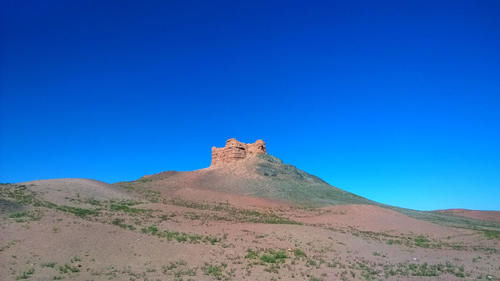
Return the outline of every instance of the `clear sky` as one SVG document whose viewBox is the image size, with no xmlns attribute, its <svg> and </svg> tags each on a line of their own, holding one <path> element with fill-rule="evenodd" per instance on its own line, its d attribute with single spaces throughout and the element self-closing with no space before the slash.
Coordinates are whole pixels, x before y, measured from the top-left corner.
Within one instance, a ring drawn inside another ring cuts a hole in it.
<svg viewBox="0 0 500 281">
<path fill-rule="evenodd" d="M 230 136 L 246 142 L 265 139 L 269 153 L 341 188 L 383 203 L 424 210 L 447 208 L 500 209 L 500 1 L 288 1 L 6 1 L 0 3 L 0 183 L 64 177 L 81 177 L 113 182 L 133 179 L 166 170 L 193 170 L 209 166 L 211 146 L 223 146 Z"/>
</svg>

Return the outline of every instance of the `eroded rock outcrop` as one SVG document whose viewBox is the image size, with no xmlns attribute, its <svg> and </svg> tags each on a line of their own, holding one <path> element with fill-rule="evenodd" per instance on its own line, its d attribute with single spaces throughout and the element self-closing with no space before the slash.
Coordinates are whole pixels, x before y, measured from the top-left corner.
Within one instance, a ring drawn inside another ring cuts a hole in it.
<svg viewBox="0 0 500 281">
<path fill-rule="evenodd" d="M 254 156 L 258 154 L 266 153 L 265 141 L 261 140 L 258 140 L 254 143 L 247 144 L 238 141 L 234 138 L 232 138 L 228 140 L 227 139 L 225 147 L 220 148 L 212 147 L 212 158 L 211 167 L 215 166 L 219 166 L 245 159 Z"/>
</svg>

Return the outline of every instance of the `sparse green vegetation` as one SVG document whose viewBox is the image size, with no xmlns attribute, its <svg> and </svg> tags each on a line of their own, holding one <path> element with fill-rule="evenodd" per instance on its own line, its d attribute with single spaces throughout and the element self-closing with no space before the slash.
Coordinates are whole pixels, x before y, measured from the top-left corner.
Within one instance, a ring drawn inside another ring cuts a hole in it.
<svg viewBox="0 0 500 281">
<path fill-rule="evenodd" d="M 143 228 L 141 229 L 143 233 L 145 233 L 155 235 L 158 233 L 158 228 L 155 226 L 153 225 L 146 228 Z"/>
<path fill-rule="evenodd" d="M 102 206 L 102 202 L 93 198 L 89 198 L 84 201 L 84 202 L 91 205 L 96 206 Z"/>
<path fill-rule="evenodd" d="M 29 278 L 34 274 L 35 270 L 36 269 L 32 268 L 28 270 L 21 273 L 21 275 L 19 275 L 16 279 L 18 280 L 23 279 L 27 279 Z"/>
<path fill-rule="evenodd" d="M 41 267 L 45 267 L 54 268 L 56 264 L 55 262 L 45 262 L 47 263 L 43 263 L 42 262 Z"/>
<path fill-rule="evenodd" d="M 9 214 L 9 218 L 20 218 L 26 216 L 27 214 L 26 212 L 22 212 L 20 213 L 14 213 L 10 215 Z"/>
<path fill-rule="evenodd" d="M 306 263 L 306 265 L 311 266 L 317 266 L 317 262 L 316 261 L 312 259 L 308 259 Z"/>
<path fill-rule="evenodd" d="M 59 272 L 62 273 L 75 273 L 80 271 L 81 270 L 77 267 L 73 266 L 69 264 L 66 264 L 62 266 L 59 266 Z"/>
<path fill-rule="evenodd" d="M 414 239 L 415 243 L 415 245 L 419 247 L 428 248 L 429 246 L 430 240 L 425 237 L 426 236 L 419 235 Z"/>
<path fill-rule="evenodd" d="M 204 243 L 212 244 L 213 245 L 221 241 L 222 239 L 218 237 L 207 235 L 201 235 L 197 234 L 180 232 L 164 230 L 160 231 L 156 226 L 152 225 L 153 226 L 146 227 L 141 229 L 143 233 L 149 234 L 157 236 L 161 238 L 165 238 L 169 241 L 175 240 L 178 242 L 199 243 L 203 242 Z"/>
<path fill-rule="evenodd" d="M 266 263 L 275 263 L 284 261 L 288 256 L 283 252 L 284 253 L 283 255 L 280 253 L 269 253 L 263 254 L 260 258 L 260 260 Z"/>
<path fill-rule="evenodd" d="M 176 279 L 174 280 L 183 280 L 182 277 L 185 276 L 196 276 L 197 268 L 188 268 L 187 266 L 187 262 L 183 260 L 177 260 L 179 261 L 172 262 L 168 265 L 166 266 L 162 266 L 162 272 L 167 275 L 173 275 Z"/>
<path fill-rule="evenodd" d="M 124 219 L 116 218 L 112 220 L 112 224 L 115 225 L 116 225 L 124 229 L 135 230 L 136 228 L 135 226 L 127 224 L 124 223 L 125 220 Z"/>
<path fill-rule="evenodd" d="M 35 221 L 40 220 L 41 217 L 39 212 L 31 211 L 27 212 L 20 212 L 9 215 L 9 219 L 10 218 L 15 220 L 15 222 L 20 222 Z"/>
<path fill-rule="evenodd" d="M 258 252 L 251 249 L 248 249 L 245 258 L 250 259 L 255 259 L 259 257 L 259 256 Z"/>
<path fill-rule="evenodd" d="M 131 206 L 127 204 L 117 203 L 111 203 L 110 208 L 110 210 L 115 211 L 120 211 L 128 213 L 137 213 L 146 212 L 150 212 L 151 210 L 135 208 L 129 207 Z"/>
<path fill-rule="evenodd" d="M 250 259 L 256 259 L 258 258 L 261 262 L 266 263 L 281 263 L 285 261 L 288 257 L 286 250 L 278 249 L 279 250 L 269 249 L 262 251 L 258 251 L 250 249 L 248 249 L 245 258 Z"/>
<path fill-rule="evenodd" d="M 91 209 L 87 209 L 62 205 L 63 206 L 57 206 L 56 209 L 60 211 L 71 213 L 79 217 L 83 217 L 99 215 L 99 211 Z"/>
<path fill-rule="evenodd" d="M 447 261 L 446 264 L 430 264 L 426 263 L 418 264 L 414 263 L 402 264 L 401 263 L 394 266 L 385 268 L 385 276 L 394 276 L 396 275 L 401 276 L 412 276 L 435 277 L 439 276 L 442 274 L 450 274 L 462 278 L 466 276 L 465 271 L 463 266 L 458 266 L 454 265 Z"/>
<path fill-rule="evenodd" d="M 494 230 L 493 230 L 486 229 L 482 230 L 485 236 L 489 239 L 496 239 L 500 240 L 500 231 Z"/>
<path fill-rule="evenodd" d="M 384 242 L 389 245 L 403 245 L 411 248 L 416 247 L 438 249 L 468 250 L 479 250 L 484 251 L 490 253 L 495 253 L 498 251 L 493 248 L 489 248 L 474 246 L 468 246 L 461 243 L 456 243 L 434 239 L 422 235 L 414 236 L 396 235 L 383 232 L 363 231 L 353 228 L 348 229 L 352 235 L 382 242 Z M 328 229 L 335 230 L 337 229 L 332 228 Z"/>
<path fill-rule="evenodd" d="M 306 258 L 307 256 L 304 251 L 303 251 L 300 249 L 294 249 L 293 252 L 296 258 Z"/>
<path fill-rule="evenodd" d="M 236 208 L 232 206 L 228 203 L 219 203 L 215 204 L 201 203 L 192 201 L 188 201 L 180 199 L 170 200 L 169 203 L 179 206 L 196 209 L 203 210 L 208 210 L 212 211 L 223 212 L 227 214 L 227 216 L 212 215 L 207 217 L 217 220 L 222 220 L 242 222 L 262 223 L 271 224 L 303 224 L 289 219 L 284 217 L 279 216 L 272 212 L 260 212 L 256 210 L 240 209 Z M 201 216 L 195 217 L 191 216 L 191 218 L 199 219 Z"/>
<path fill-rule="evenodd" d="M 144 196 L 146 199 L 147 200 L 153 203 L 157 203 L 163 200 L 161 198 L 161 194 L 159 191 L 147 190 L 144 192 Z"/>
<path fill-rule="evenodd" d="M 406 215 L 417 219 L 429 221 L 437 224 L 461 228 L 472 229 L 477 229 L 478 227 L 485 228 L 500 228 L 500 224 L 496 222 L 483 220 L 474 219 L 450 214 L 444 213 L 424 211 L 420 211 L 408 209 L 389 206 L 383 206 L 389 208 Z"/>
<path fill-rule="evenodd" d="M 0 195 L 10 198 L 21 204 L 32 204 L 36 207 L 44 207 L 52 209 L 56 209 L 64 212 L 68 212 L 80 217 L 83 217 L 91 215 L 97 215 L 100 213 L 96 210 L 86 209 L 76 207 L 66 206 L 65 205 L 59 206 L 53 203 L 36 198 L 34 193 L 28 190 L 26 186 L 22 185 L 15 185 L 11 188 L 4 187 L 0 188 Z M 18 216 L 22 216 L 19 213 Z"/>
<path fill-rule="evenodd" d="M 217 280 L 228 280 L 230 279 L 226 276 L 225 276 L 224 272 L 225 268 L 226 270 L 227 264 L 223 263 L 219 265 L 214 265 L 206 263 L 205 264 L 202 268 L 203 271 L 205 275 L 211 276 L 215 278 Z"/>
<path fill-rule="evenodd" d="M 25 205 L 34 203 L 35 195 L 33 192 L 29 191 L 25 185 L 7 184 L 0 186 L 0 193 L 1 197 L 14 199 L 13 200 L 18 203 Z"/>
</svg>

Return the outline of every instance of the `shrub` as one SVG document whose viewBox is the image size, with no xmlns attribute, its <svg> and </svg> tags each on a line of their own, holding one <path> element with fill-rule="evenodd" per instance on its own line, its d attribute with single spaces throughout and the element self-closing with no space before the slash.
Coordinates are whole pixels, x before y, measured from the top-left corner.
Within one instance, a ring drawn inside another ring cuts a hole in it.
<svg viewBox="0 0 500 281">
<path fill-rule="evenodd" d="M 300 249 L 295 249 L 293 250 L 295 257 L 299 258 L 306 257 L 307 257 L 307 256 L 304 251 L 303 251 Z"/>
<path fill-rule="evenodd" d="M 45 263 L 42 263 L 41 266 L 43 267 L 47 267 L 54 268 L 56 264 L 55 262 L 49 262 Z"/>
<path fill-rule="evenodd" d="M 250 259 L 254 259 L 258 258 L 259 254 L 258 256 L 258 252 L 251 249 L 248 249 L 247 252 L 247 256 L 246 254 L 245 258 Z"/>
<path fill-rule="evenodd" d="M 19 276 L 17 277 L 18 281 L 20 279 L 26 279 L 30 278 L 34 273 L 35 271 L 36 270 L 32 268 L 24 272 Z"/>
<path fill-rule="evenodd" d="M 264 254 L 260 257 L 260 260 L 266 263 L 273 263 L 284 262 L 285 259 L 289 257 L 288 256 L 285 250 L 279 250 L 275 251 L 271 250 Z"/>
</svg>

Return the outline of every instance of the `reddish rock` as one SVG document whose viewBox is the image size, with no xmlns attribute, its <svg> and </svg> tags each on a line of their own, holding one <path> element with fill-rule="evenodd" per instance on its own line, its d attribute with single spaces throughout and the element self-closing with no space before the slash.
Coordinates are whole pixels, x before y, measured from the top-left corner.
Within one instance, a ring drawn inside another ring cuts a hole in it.
<svg viewBox="0 0 500 281">
<path fill-rule="evenodd" d="M 265 141 L 261 140 L 258 140 L 254 143 L 248 144 L 237 141 L 235 138 L 232 138 L 228 140 L 227 139 L 225 147 L 222 148 L 212 147 L 212 159 L 211 166 L 218 166 L 252 157 L 258 154 L 266 153 Z"/>
</svg>

